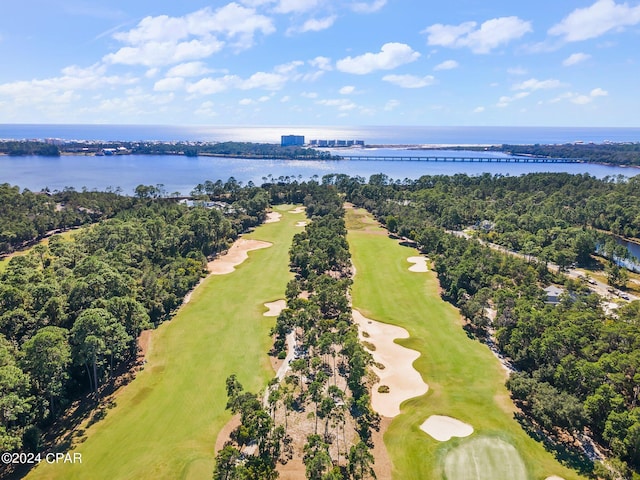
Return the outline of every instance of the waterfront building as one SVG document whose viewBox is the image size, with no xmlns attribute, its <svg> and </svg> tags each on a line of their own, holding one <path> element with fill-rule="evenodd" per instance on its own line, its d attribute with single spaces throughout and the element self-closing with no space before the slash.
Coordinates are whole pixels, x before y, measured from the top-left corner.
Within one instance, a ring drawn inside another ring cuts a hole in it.
<svg viewBox="0 0 640 480">
<path fill-rule="evenodd" d="M 281 136 L 281 146 L 285 147 L 288 146 L 303 146 L 305 142 L 305 138 L 304 136 L 296 135 L 285 135 Z"/>
</svg>

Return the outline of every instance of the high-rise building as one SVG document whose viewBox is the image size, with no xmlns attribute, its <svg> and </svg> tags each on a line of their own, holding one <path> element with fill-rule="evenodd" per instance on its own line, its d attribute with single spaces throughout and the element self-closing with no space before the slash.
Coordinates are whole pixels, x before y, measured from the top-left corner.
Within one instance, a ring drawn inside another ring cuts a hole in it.
<svg viewBox="0 0 640 480">
<path fill-rule="evenodd" d="M 294 135 L 285 135 L 281 136 L 281 146 L 285 147 L 286 146 L 303 146 L 305 142 L 305 138 L 304 136 Z"/>
</svg>

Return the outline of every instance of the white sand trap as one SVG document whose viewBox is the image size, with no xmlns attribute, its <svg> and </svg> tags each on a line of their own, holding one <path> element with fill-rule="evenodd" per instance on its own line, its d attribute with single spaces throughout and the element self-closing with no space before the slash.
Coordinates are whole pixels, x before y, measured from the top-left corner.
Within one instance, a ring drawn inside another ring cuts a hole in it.
<svg viewBox="0 0 640 480">
<path fill-rule="evenodd" d="M 353 319 L 359 327 L 360 339 L 376 346 L 375 351 L 371 352 L 375 362 L 381 363 L 386 367 L 382 370 L 372 366 L 372 368 L 381 380 L 373 386 L 371 402 L 373 410 L 386 417 L 396 417 L 400 412 L 400 404 L 405 400 L 425 394 L 428 390 L 428 386 L 423 380 L 419 372 L 413 368 L 413 362 L 420 356 L 419 352 L 406 348 L 394 343 L 394 338 L 409 338 L 409 334 L 404 328 L 379 322 L 365 318 L 358 310 L 353 310 Z M 379 393 L 378 388 L 381 384 L 389 387 L 389 393 Z M 364 330 L 370 335 L 365 338 L 362 334 Z"/>
<path fill-rule="evenodd" d="M 300 213 L 303 213 L 305 211 L 305 207 L 303 206 L 299 206 L 289 212 L 292 213 L 296 214 Z"/>
<path fill-rule="evenodd" d="M 286 300 L 278 300 L 273 302 L 264 303 L 264 306 L 268 308 L 268 311 L 263 314 L 264 316 L 271 317 L 277 317 L 286 306 Z"/>
<path fill-rule="evenodd" d="M 545 480 L 564 480 L 564 478 L 562 477 L 557 476 L 553 475 L 546 478 Z"/>
<path fill-rule="evenodd" d="M 466 437 L 472 434 L 474 430 L 472 426 L 454 418 L 446 416 L 432 415 L 419 427 L 425 432 L 436 440 L 444 442 L 449 440 L 453 437 Z"/>
<path fill-rule="evenodd" d="M 270 212 L 265 216 L 267 217 L 264 223 L 274 223 L 280 221 L 280 220 L 282 216 L 283 215 L 277 212 Z"/>
<path fill-rule="evenodd" d="M 420 256 L 413 256 L 407 258 L 407 262 L 415 264 L 409 267 L 409 271 L 416 272 L 428 272 L 427 262 L 427 258 Z"/>
<path fill-rule="evenodd" d="M 309 223 L 306 221 L 300 221 L 296 223 L 296 227 L 304 227 Z"/>
<path fill-rule="evenodd" d="M 235 267 L 245 261 L 248 257 L 248 252 L 254 250 L 271 247 L 272 243 L 256 240 L 238 239 L 231 247 L 226 254 L 213 260 L 214 261 L 208 263 L 208 269 L 211 274 L 219 275 L 231 273 L 235 270 Z"/>
</svg>

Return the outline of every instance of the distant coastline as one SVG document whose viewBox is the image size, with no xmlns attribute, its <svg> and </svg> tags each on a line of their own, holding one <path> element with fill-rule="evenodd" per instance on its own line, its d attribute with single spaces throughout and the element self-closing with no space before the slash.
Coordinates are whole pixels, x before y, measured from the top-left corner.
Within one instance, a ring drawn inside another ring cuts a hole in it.
<svg viewBox="0 0 640 480">
<path fill-rule="evenodd" d="M 229 141 L 267 143 L 279 143 L 282 135 L 303 135 L 307 138 L 360 138 L 368 145 L 391 146 L 395 148 L 406 145 L 419 146 L 449 146 L 498 145 L 506 144 L 519 145 L 575 143 L 640 142 L 640 127 L 541 127 L 485 126 L 413 126 L 409 125 L 339 126 L 289 125 L 263 126 L 231 126 L 209 125 L 174 126 L 170 125 L 123 125 L 23 124 L 0 124 L 0 138 L 23 139 L 50 139 L 106 141 L 111 140 L 119 141 L 208 142 L 225 142 Z"/>
</svg>

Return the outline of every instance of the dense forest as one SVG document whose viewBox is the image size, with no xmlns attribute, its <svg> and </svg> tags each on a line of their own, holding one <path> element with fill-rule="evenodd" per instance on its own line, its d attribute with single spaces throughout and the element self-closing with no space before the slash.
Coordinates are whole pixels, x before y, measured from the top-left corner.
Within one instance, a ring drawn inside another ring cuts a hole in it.
<svg viewBox="0 0 640 480">
<path fill-rule="evenodd" d="M 546 260 L 588 263 L 602 232 L 637 235 L 640 178 L 598 180 L 585 175 L 532 174 L 520 177 L 483 176 L 423 177 L 415 181 L 394 182 L 383 175 L 374 175 L 369 182 L 338 175 L 326 177 L 325 182 L 337 185 L 349 200 L 372 211 L 390 230 L 415 241 L 434 261 L 444 298 L 459 307 L 471 333 L 495 342 L 501 354 L 510 360 L 515 370 L 507 384 L 515 401 L 526 415 L 522 422 L 534 432 L 541 431 L 551 438 L 572 444 L 592 436 L 610 458 L 607 462 L 596 462 L 594 472 L 604 478 L 634 478 L 640 470 L 640 408 L 637 403 L 640 390 L 640 316 L 637 301 L 609 312 L 603 309 L 602 299 L 581 283 L 550 272 Z M 535 255 L 521 258 L 491 249 L 475 240 L 452 235 L 451 230 L 476 227 L 477 236 Z M 559 304 L 550 304 L 542 288 L 552 283 L 560 284 L 565 289 Z"/>
<path fill-rule="evenodd" d="M 45 192 L 35 193 L 25 189 L 21 192 L 19 187 L 0 183 L 0 255 L 6 254 L 35 242 L 48 234 L 100 221 L 111 217 L 120 211 L 131 208 L 136 204 L 135 199 L 119 195 L 114 192 L 78 192 L 70 188 L 55 193 Z"/>
<path fill-rule="evenodd" d="M 307 215 L 311 222 L 303 232 L 295 235 L 290 252 L 290 266 L 296 277 L 286 287 L 287 306 L 278 317 L 273 332 L 275 340 L 272 354 L 285 359 L 288 336 L 293 336 L 296 354 L 287 376 L 281 381 L 275 380 L 268 389 L 262 403 L 256 394 L 245 392 L 234 376 L 227 378 L 228 408 L 241 417 L 241 424 L 231 435 L 231 440 L 217 455 L 214 479 L 243 478 L 269 479 L 278 477 L 277 462 L 285 463 L 298 454 L 306 467 L 306 479 L 373 479 L 373 456 L 369 450 L 371 431 L 380 420 L 370 407 L 367 379 L 367 366 L 372 360 L 359 341 L 347 295 L 350 284 L 351 267 L 341 200 L 335 191 L 313 184 L 303 187 L 309 191 L 304 199 Z M 257 443 L 257 452 L 249 455 L 247 446 Z"/>
<path fill-rule="evenodd" d="M 231 207 L 223 212 L 216 208 L 188 207 L 163 198 L 131 198 L 100 194 L 77 194 L 83 201 L 105 201 L 104 207 L 113 217 L 76 232 L 71 239 L 52 235 L 48 243 L 35 246 L 27 254 L 11 258 L 0 273 L 0 448 L 5 451 L 38 451 L 42 431 L 58 418 L 71 401 L 87 393 L 94 399 L 100 398 L 103 387 L 113 380 L 115 374 L 137 357 L 137 338 L 141 331 L 169 318 L 205 273 L 207 259 L 227 249 L 240 232 L 263 222 L 269 196 L 261 188 L 247 188 L 222 193 Z M 34 197 L 28 192 L 21 194 L 7 187 L 11 199 L 24 197 L 25 209 L 16 211 L 3 210 L 3 220 L 9 226 L 15 217 L 25 223 L 35 215 L 30 202 Z M 52 202 L 48 196 L 43 195 L 44 202 Z M 67 192 L 72 200 L 76 193 Z"/>
</svg>

